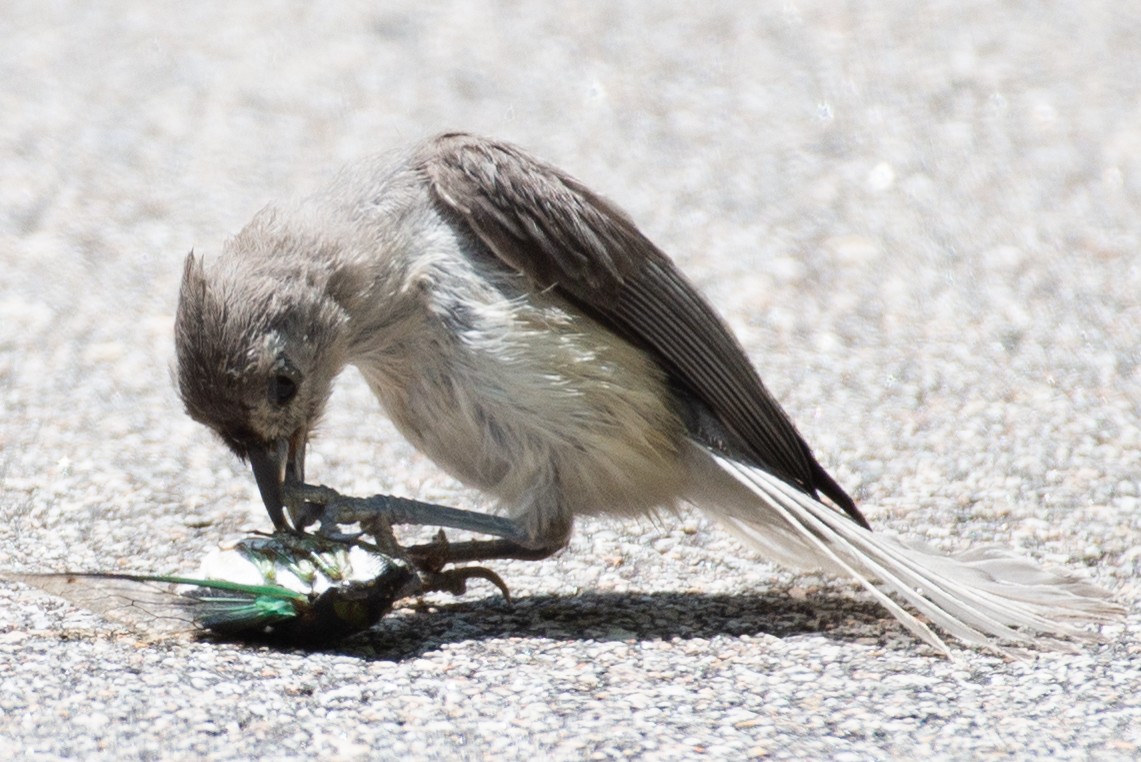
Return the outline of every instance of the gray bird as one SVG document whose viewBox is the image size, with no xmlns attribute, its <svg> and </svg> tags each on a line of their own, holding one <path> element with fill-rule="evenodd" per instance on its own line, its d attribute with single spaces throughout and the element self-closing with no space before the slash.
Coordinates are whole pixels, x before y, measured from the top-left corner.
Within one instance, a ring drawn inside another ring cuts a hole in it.
<svg viewBox="0 0 1141 762">
<path fill-rule="evenodd" d="M 990 547 L 952 558 L 872 531 L 851 498 L 821 466 L 789 418 L 767 390 L 732 333 L 667 256 L 642 234 L 626 214 L 570 176 L 509 144 L 455 133 L 440 135 L 402 153 L 366 160 L 344 170 L 329 187 L 299 201 L 265 208 L 209 263 L 191 254 L 186 260 L 176 320 L 177 379 L 186 410 L 249 462 L 275 528 L 301 523 L 305 446 L 339 372 L 356 365 L 394 424 L 409 441 L 457 479 L 495 496 L 505 516 L 493 516 L 407 501 L 377 508 L 391 519 L 480 531 L 499 538 L 453 545 L 447 561 L 545 557 L 566 545 L 577 516 L 638 517 L 671 512 L 684 502 L 696 505 L 770 559 L 795 568 L 850 574 L 919 637 L 946 653 L 942 639 L 885 592 L 892 592 L 946 631 L 966 642 L 996 648 L 1004 642 L 1066 647 L 1066 638 L 1090 637 L 1080 623 L 1111 620 L 1121 612 L 1104 591 L 1061 570 L 1045 570 Z"/>
</svg>

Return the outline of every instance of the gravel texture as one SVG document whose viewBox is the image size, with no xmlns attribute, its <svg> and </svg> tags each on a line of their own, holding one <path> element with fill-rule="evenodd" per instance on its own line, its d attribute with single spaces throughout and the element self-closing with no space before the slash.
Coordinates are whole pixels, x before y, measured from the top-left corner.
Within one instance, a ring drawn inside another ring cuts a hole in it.
<svg viewBox="0 0 1141 762">
<path fill-rule="evenodd" d="M 402 607 L 373 631 L 321 654 L 145 637 L 24 587 L 0 584 L 0 748 L 24 759 L 341 759 L 1016 758 L 1131 759 L 1141 754 L 1141 662 L 1137 576 L 1141 560 L 1141 87 L 1141 16 L 1134 5 L 1111 3 L 879 3 L 875 11 L 824 3 L 583 3 L 570 10 L 539 2 L 457 3 L 79 3 L 5 2 L 0 55 L 0 569 L 188 571 L 221 539 L 268 526 L 249 473 L 180 410 L 170 379 L 172 317 L 182 258 L 192 247 L 208 255 L 268 200 L 310 188 L 345 161 L 455 127 L 515 140 L 620 202 L 712 297 L 829 469 L 856 494 L 873 524 L 950 549 L 995 539 L 1037 558 L 1085 569 L 1131 610 L 1103 645 L 1012 663 L 964 649 L 948 662 L 919 645 L 851 583 L 789 574 L 751 556 L 696 514 L 634 524 L 583 522 L 569 550 L 548 562 L 495 564 L 519 599 L 510 609 L 487 586 Z M 340 383 L 309 467 L 312 475 L 350 494 L 386 491 L 469 507 L 481 504 L 396 437 L 356 376 Z"/>
</svg>

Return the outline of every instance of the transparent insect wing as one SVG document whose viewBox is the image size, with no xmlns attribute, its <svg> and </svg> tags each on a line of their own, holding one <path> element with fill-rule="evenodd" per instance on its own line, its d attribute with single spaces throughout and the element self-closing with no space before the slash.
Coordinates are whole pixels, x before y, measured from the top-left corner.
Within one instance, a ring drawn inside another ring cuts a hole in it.
<svg viewBox="0 0 1141 762">
<path fill-rule="evenodd" d="M 124 577 L 60 573 L 62 574 L 4 574 L 6 579 L 23 583 L 63 599 L 80 608 L 96 614 L 108 620 L 151 632 L 173 633 L 193 631 L 195 627 L 195 605 L 179 595 L 176 584 L 159 579 L 135 579 Z"/>
<path fill-rule="evenodd" d="M 4 574 L 4 578 L 34 586 L 112 621 L 128 625 L 143 633 L 183 633 L 201 629 L 223 632 L 252 631 L 299 616 L 308 607 L 309 599 L 295 592 L 276 587 L 244 585 L 240 583 L 169 576 L 104 573 L 52 573 L 46 574 Z"/>
</svg>

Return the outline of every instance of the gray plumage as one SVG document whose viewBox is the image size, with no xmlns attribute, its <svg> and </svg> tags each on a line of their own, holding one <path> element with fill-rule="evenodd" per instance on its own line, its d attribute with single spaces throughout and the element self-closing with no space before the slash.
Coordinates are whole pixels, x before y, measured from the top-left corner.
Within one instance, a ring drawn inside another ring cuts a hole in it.
<svg viewBox="0 0 1141 762">
<path fill-rule="evenodd" d="M 739 344 L 699 293 L 623 212 L 570 177 L 509 145 L 462 134 L 437 136 L 407 153 L 362 162 L 343 172 L 328 189 L 295 203 L 263 209 L 209 264 L 192 255 L 187 258 L 176 324 L 178 383 L 188 413 L 217 432 L 234 452 L 250 459 L 272 518 L 282 527 L 282 482 L 304 479 L 304 446 L 338 373 L 349 363 L 358 367 L 394 424 L 413 444 L 459 480 L 492 494 L 520 529 L 511 542 L 546 554 L 565 545 L 577 515 L 643 516 L 691 501 L 777 562 L 855 576 L 920 637 L 944 650 L 942 640 L 880 590 L 894 592 L 944 629 L 969 642 L 994 646 L 997 640 L 1055 645 L 1086 633 L 1068 621 L 1103 621 L 1119 613 L 1103 591 L 1062 572 L 1048 572 L 995 551 L 952 559 L 871 532 L 853 501 L 820 465 L 790 420 L 765 388 Z"/>
</svg>

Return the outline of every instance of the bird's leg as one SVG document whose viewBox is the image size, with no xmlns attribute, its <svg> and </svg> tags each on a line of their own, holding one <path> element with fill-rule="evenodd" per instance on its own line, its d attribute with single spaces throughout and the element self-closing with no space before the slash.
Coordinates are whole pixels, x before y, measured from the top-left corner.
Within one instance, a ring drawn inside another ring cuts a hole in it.
<svg viewBox="0 0 1141 762">
<path fill-rule="evenodd" d="M 509 540 L 471 541 L 451 543 L 447 538 L 442 528 L 432 542 L 401 548 L 402 555 L 422 572 L 429 574 L 439 572 L 447 564 L 509 559 L 522 560 L 540 560 L 548 557 L 562 548 L 564 544 L 553 545 L 536 548 L 525 546 Z"/>
<path fill-rule="evenodd" d="M 437 565 L 441 567 L 448 563 L 459 563 L 509 559 L 522 560 L 541 560 L 549 557 L 564 547 L 562 543 L 546 546 L 532 547 L 507 539 L 472 541 L 453 543 L 436 541 L 404 548 L 404 552 L 412 563 L 419 568 L 430 569 Z"/>
<path fill-rule="evenodd" d="M 467 581 L 471 579 L 483 579 L 491 582 L 500 590 L 507 602 L 511 603 L 510 592 L 501 577 L 492 570 L 476 566 L 444 570 L 442 566 L 451 562 L 446 553 L 449 543 L 442 528 L 433 542 L 417 547 L 429 549 L 433 552 L 418 557 L 408 556 L 418 570 L 422 581 L 421 592 L 440 591 L 460 595 L 466 592 Z"/>
<path fill-rule="evenodd" d="M 360 521 L 362 533 L 372 536 L 375 543 L 383 554 L 393 557 L 409 560 L 404 550 L 399 544 L 392 530 L 390 522 L 382 514 Z"/>
<path fill-rule="evenodd" d="M 381 517 L 391 525 L 402 524 L 437 526 L 495 536 L 520 548 L 524 548 L 529 535 L 518 523 L 507 518 L 387 495 L 377 495 L 365 498 L 345 496 L 328 487 L 291 482 L 284 484 L 285 501 L 296 528 L 300 530 L 316 521 L 320 523 L 322 535 L 337 534 L 337 526 L 365 522 Z M 516 556 L 495 555 L 490 558 Z"/>
<path fill-rule="evenodd" d="M 520 525 L 511 519 L 388 495 L 359 498 L 342 495 L 331 488 L 294 482 L 285 484 L 284 489 L 288 508 L 296 528 L 300 530 L 316 521 L 320 524 L 319 534 L 329 537 L 351 539 L 339 531 L 339 526 L 357 523 L 366 531 L 378 526 L 385 537 L 391 536 L 391 524 L 402 524 L 437 526 L 497 536 L 496 540 L 478 540 L 449 543 L 442 530 L 434 542 L 406 547 L 384 548 L 386 552 L 406 558 L 426 577 L 427 589 L 450 590 L 454 587 L 462 588 L 468 578 L 478 577 L 490 580 L 506 592 L 502 581 L 486 570 L 442 570 L 448 564 L 507 559 L 540 560 L 549 557 L 565 546 L 565 540 L 538 546 L 527 542 L 529 536 Z"/>
</svg>

